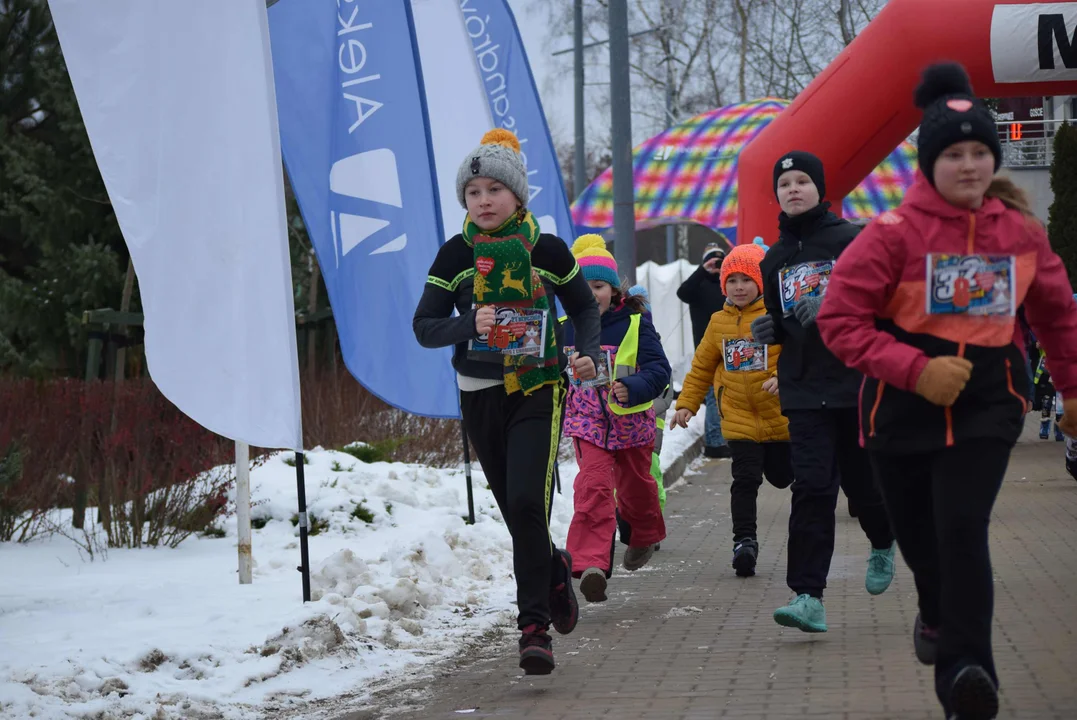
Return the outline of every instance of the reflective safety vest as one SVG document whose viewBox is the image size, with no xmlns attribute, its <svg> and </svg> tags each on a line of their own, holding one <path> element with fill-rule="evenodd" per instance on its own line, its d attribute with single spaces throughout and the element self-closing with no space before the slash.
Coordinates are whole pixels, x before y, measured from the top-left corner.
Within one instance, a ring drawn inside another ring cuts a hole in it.
<svg viewBox="0 0 1077 720">
<path fill-rule="evenodd" d="M 642 315 L 636 314 L 631 314 L 629 327 L 615 355 L 612 380 L 617 380 L 635 374 L 638 354 L 640 319 Z M 643 412 L 653 407 L 653 400 L 635 406 L 625 407 L 614 402 L 614 396 L 610 392 L 608 402 L 611 412 L 617 415 L 626 415 Z M 664 419 L 660 419 L 659 427 L 664 428 Z"/>
<path fill-rule="evenodd" d="M 617 380 L 635 374 L 638 354 L 640 319 L 640 314 L 631 314 L 629 327 L 616 353 L 613 371 L 613 379 Z M 611 392 L 608 400 L 611 412 L 617 415 L 626 415 L 645 411 L 653 407 L 653 400 L 631 407 L 624 407 L 615 403 Z"/>
</svg>

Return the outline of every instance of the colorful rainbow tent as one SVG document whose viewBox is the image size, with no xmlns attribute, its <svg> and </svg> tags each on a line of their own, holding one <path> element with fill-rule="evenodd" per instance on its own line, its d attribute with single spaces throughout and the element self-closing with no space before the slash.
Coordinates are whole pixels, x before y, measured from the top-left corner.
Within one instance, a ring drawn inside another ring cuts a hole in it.
<svg viewBox="0 0 1077 720">
<path fill-rule="evenodd" d="M 737 221 L 737 167 L 740 151 L 788 105 L 789 101 L 776 98 L 767 98 L 720 108 L 701 114 L 650 139 L 633 150 L 636 228 L 691 222 L 719 230 L 734 241 Z M 904 142 L 843 201 L 843 215 L 849 219 L 871 218 L 897 206 L 913 179 L 917 166 L 915 146 Z M 573 219 L 578 232 L 600 232 L 613 226 L 612 169 L 607 169 L 588 186 L 573 205 Z"/>
</svg>

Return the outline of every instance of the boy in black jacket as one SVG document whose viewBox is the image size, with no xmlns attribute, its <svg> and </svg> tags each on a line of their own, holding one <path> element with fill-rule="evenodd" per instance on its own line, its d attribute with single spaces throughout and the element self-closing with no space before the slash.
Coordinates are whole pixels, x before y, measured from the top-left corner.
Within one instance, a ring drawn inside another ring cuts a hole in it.
<svg viewBox="0 0 1077 720">
<path fill-rule="evenodd" d="M 827 628 L 822 598 L 834 548 L 836 500 L 841 487 L 856 508 L 859 522 L 872 544 L 865 585 L 871 595 L 885 592 L 894 574 L 894 542 L 882 501 L 875 487 L 868 457 L 859 444 L 858 395 L 863 376 L 842 364 L 826 347 L 814 322 L 824 296 L 831 267 L 861 229 L 829 212 L 830 203 L 821 202 L 826 193 L 822 161 L 807 152 L 793 151 L 778 159 L 773 172 L 775 192 L 783 211 L 779 217 L 780 238 L 761 263 L 767 313 L 753 322 L 752 331 L 756 341 L 783 346 L 778 369 L 782 413 L 788 417 L 795 476 L 789 525 L 787 583 L 797 596 L 789 605 L 774 611 L 777 623 L 809 632 L 825 632 Z"/>
</svg>

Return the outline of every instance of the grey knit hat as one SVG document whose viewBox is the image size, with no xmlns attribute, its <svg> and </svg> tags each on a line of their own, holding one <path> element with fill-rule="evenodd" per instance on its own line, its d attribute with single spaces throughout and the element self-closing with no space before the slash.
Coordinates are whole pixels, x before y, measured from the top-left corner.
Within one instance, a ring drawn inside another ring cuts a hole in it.
<svg viewBox="0 0 1077 720">
<path fill-rule="evenodd" d="M 526 170 L 516 136 L 510 131 L 498 128 L 487 132 L 482 139 L 481 144 L 466 156 L 458 170 L 456 186 L 458 201 L 466 210 L 465 190 L 468 183 L 474 178 L 485 177 L 500 181 L 516 195 L 522 205 L 526 207 L 529 197 L 529 187 Z"/>
</svg>

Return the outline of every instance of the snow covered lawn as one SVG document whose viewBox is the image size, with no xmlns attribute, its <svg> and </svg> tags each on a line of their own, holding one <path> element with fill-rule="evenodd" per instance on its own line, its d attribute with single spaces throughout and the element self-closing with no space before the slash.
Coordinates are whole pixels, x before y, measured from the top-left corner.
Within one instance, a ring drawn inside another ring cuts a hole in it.
<svg viewBox="0 0 1077 720">
<path fill-rule="evenodd" d="M 113 550 L 89 562 L 71 541 L 56 537 L 24 545 L 0 543 L 0 718 L 259 718 L 259 705 L 285 706 L 362 690 L 367 683 L 408 667 L 441 659 L 489 628 L 515 621 L 510 539 L 479 468 L 474 474 L 476 525 L 468 527 L 464 469 L 441 470 L 395 463 L 364 464 L 346 453 L 316 449 L 306 456 L 308 509 L 326 528 L 310 538 L 314 603 L 302 604 L 297 531 L 291 522 L 296 510 L 295 470 L 281 453 L 251 472 L 253 516 L 266 524 L 253 532 L 254 584 L 238 585 L 234 516 L 224 521 L 227 538 L 191 538 L 176 549 Z M 574 462 L 560 466 L 563 494 L 555 497 L 551 528 L 558 545 L 564 541 L 571 517 Z M 667 469 L 703 431 L 701 414 L 687 430 L 667 431 L 661 464 Z"/>
</svg>

